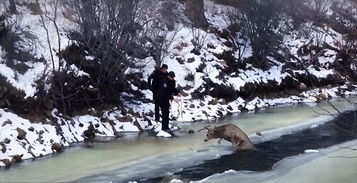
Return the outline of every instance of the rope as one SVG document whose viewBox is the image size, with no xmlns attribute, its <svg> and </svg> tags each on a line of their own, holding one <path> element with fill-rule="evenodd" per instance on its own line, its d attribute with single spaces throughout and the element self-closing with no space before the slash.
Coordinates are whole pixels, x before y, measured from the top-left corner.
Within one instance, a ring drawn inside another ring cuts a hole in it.
<svg viewBox="0 0 357 183">
<path fill-rule="evenodd" d="M 207 134 L 199 130 L 194 129 L 194 128 L 187 124 L 188 123 L 183 122 L 183 103 L 182 96 L 179 96 L 178 101 L 174 100 L 178 105 L 177 112 L 178 110 L 178 115 L 182 117 L 181 118 L 182 123 L 188 127 L 195 132 L 196 131 L 197 131 L 204 135 L 205 137 L 206 135 Z M 172 109 L 170 107 L 170 109 L 172 113 Z"/>
</svg>

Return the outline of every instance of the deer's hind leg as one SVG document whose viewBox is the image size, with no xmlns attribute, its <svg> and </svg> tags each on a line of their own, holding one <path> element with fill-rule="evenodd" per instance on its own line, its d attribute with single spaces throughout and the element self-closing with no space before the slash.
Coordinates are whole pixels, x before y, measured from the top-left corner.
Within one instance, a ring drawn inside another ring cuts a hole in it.
<svg viewBox="0 0 357 183">
<path fill-rule="evenodd" d="M 231 140 L 232 145 L 236 148 L 240 145 L 242 144 L 243 140 L 241 138 L 237 137 L 232 137 Z"/>
</svg>

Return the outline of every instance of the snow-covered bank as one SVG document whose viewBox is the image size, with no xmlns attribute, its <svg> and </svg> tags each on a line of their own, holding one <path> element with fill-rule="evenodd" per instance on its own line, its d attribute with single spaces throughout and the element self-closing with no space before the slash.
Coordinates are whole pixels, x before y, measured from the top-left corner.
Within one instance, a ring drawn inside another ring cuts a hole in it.
<svg viewBox="0 0 357 183">
<path fill-rule="evenodd" d="M 111 180 L 114 182 L 128 182 L 133 177 L 143 178 L 155 175 L 160 176 L 165 176 L 169 172 L 174 172 L 181 171 L 181 167 L 190 167 L 209 159 L 215 159 L 233 152 L 231 145 L 227 141 L 217 145 L 217 141 L 203 142 L 204 134 L 198 133 L 188 135 L 187 131 L 192 128 L 196 130 L 200 129 L 209 124 L 203 122 L 198 123 L 186 123 L 186 125 L 182 125 L 182 130 L 175 132 L 178 137 L 171 139 L 156 138 L 147 133 L 138 135 L 134 133 L 124 134 L 122 138 L 117 139 L 109 143 L 95 143 L 93 148 L 81 148 L 81 144 L 66 149 L 64 154 L 49 157 L 41 158 L 35 161 L 26 161 L 18 166 L 11 167 L 11 170 L 3 171 L 0 175 L 0 179 L 7 182 L 21 182 L 25 181 L 46 182 L 68 182 L 80 179 L 78 182 L 108 182 Z M 260 131 L 266 138 L 268 135 L 266 131 L 272 129 L 277 129 L 294 124 L 298 124 L 319 116 L 315 113 L 306 105 L 286 105 L 283 107 L 273 107 L 262 110 L 257 113 L 246 113 L 219 121 L 219 124 L 210 123 L 212 125 L 235 124 L 249 134 L 254 134 Z M 340 109 L 350 108 L 352 106 L 342 99 L 331 101 Z M 325 102 L 317 104 L 309 104 L 317 111 L 321 111 L 320 107 L 333 111 Z M 275 137 L 279 136 L 279 131 L 276 131 Z M 81 180 L 82 176 L 90 178 Z M 117 177 L 119 181 L 115 181 Z"/>
<path fill-rule="evenodd" d="M 116 117 L 120 117 L 114 112 L 109 114 L 107 113 L 101 118 L 89 115 L 80 116 L 70 119 L 66 119 L 55 116 L 58 121 L 51 121 L 32 123 L 29 120 L 22 118 L 15 114 L 3 109 L 0 109 L 0 139 L 1 151 L 0 158 L 1 166 L 11 166 L 11 164 L 22 159 L 27 159 L 34 158 L 57 152 L 62 152 L 64 147 L 69 146 L 74 143 L 82 142 L 85 138 L 85 130 L 89 133 L 96 133 L 97 135 L 108 136 L 114 136 L 122 132 L 138 132 L 139 130 L 137 126 L 130 122 L 120 122 Z M 88 131 L 91 124 L 95 127 L 95 132 Z M 21 159 L 19 160 L 13 160 L 15 155 Z M 56 111 L 54 111 L 52 115 L 56 115 Z"/>
<path fill-rule="evenodd" d="M 251 42 L 239 38 L 240 33 L 232 34 L 228 31 L 227 7 L 210 3 L 206 8 L 206 16 L 211 27 L 207 30 L 199 29 L 194 29 L 183 22 L 178 21 L 176 27 L 179 27 L 177 34 L 170 45 L 162 62 L 169 65 L 169 70 L 175 71 L 177 83 L 180 87 L 183 96 L 172 102 L 171 115 L 178 121 L 191 121 L 212 120 L 223 118 L 228 115 L 245 111 L 252 111 L 275 105 L 308 102 L 314 102 L 343 95 L 357 94 L 356 86 L 352 77 L 346 75 L 346 71 L 355 70 L 357 65 L 353 62 L 349 63 L 338 57 L 341 51 L 340 47 L 347 41 L 343 34 L 326 25 L 320 27 L 310 20 L 301 24 L 300 28 L 283 35 L 285 50 L 275 50 L 283 58 L 281 62 L 276 58 L 268 57 L 273 64 L 268 68 L 259 68 L 250 63 L 248 58 L 253 55 Z M 144 95 L 142 99 L 136 99 L 132 93 L 122 93 L 121 98 L 124 110 L 105 111 L 103 115 L 91 114 L 95 109 L 88 110 L 88 115 L 81 115 L 71 118 L 57 114 L 52 102 L 47 103 L 46 110 L 53 111 L 52 115 L 45 114 L 46 121 L 32 121 L 11 110 L 12 105 L 23 106 L 25 104 L 10 99 L 8 88 L 0 87 L 0 145 L 1 151 L 0 158 L 7 164 L 12 164 L 10 160 L 34 158 L 62 150 L 62 146 L 70 146 L 70 144 L 83 141 L 85 132 L 105 136 L 114 136 L 118 133 L 132 131 L 137 132 L 147 127 L 153 113 L 152 94 L 145 86 L 148 75 L 153 71 L 155 63 L 154 56 L 149 54 L 144 58 L 134 58 L 132 64 L 138 67 L 129 67 L 124 73 L 129 74 L 142 74 L 136 81 L 132 80 L 128 81 L 131 90 Z M 48 29 L 48 36 L 41 22 L 40 14 L 44 13 L 50 17 L 54 16 L 53 12 L 36 12 L 36 7 L 41 10 L 37 5 L 23 0 L 19 0 L 17 5 L 19 13 L 7 16 L 7 24 L 18 24 L 19 28 L 11 31 L 20 35 L 20 41 L 14 43 L 16 48 L 24 52 L 28 52 L 33 58 L 26 57 L 22 60 L 12 59 L 14 65 L 8 64 L 10 50 L 6 50 L 4 46 L 0 46 L 0 75 L 4 78 L 4 82 L 24 93 L 23 99 L 34 97 L 35 101 L 42 97 L 36 97 L 37 92 L 42 88 L 45 94 L 51 87 L 47 80 L 52 77 L 51 70 L 61 67 L 61 62 L 66 65 L 65 61 L 59 58 L 58 54 L 75 41 L 69 39 L 69 30 L 76 29 L 76 25 L 73 10 L 65 4 L 61 4 L 57 19 L 60 26 L 58 37 L 55 27 L 49 17 L 44 23 Z M 78 77 L 83 76 L 91 77 L 89 73 L 84 72 L 79 65 L 72 64 L 68 66 Z M 159 136 L 169 137 L 169 135 L 159 130 L 160 126 L 156 123 L 153 130 Z M 48 1 L 41 4 L 43 11 L 52 9 L 52 3 Z M 94 62 L 95 58 L 91 55 L 84 55 L 83 62 Z M 292 17 L 283 15 L 289 28 L 293 21 Z M 233 49 L 232 39 L 245 46 Z M 322 45 L 322 43 L 330 46 L 321 48 L 321 53 L 317 54 L 315 48 Z M 201 49 L 196 50 L 195 39 L 199 39 Z M 16 70 L 14 66 L 21 66 L 27 68 L 22 72 Z M 6 2 L 0 5 L 3 12 L 7 11 Z M 52 49 L 55 55 L 53 64 L 50 60 Z M 41 77 L 43 82 L 44 86 L 39 86 L 37 82 Z M 48 49 L 47 37 L 54 48 Z M 184 9 L 183 4 L 178 3 L 178 11 Z M 97 90 L 91 84 L 86 90 Z M 22 31 L 34 39 L 28 40 Z M 321 45 L 315 45 L 312 40 L 318 41 Z M 27 106 L 26 112 L 31 111 L 31 106 Z M 57 48 L 59 40 L 62 44 Z M 305 64 L 298 63 L 298 59 Z M 302 32 L 308 32 L 305 36 Z M 168 34 L 177 33 L 172 31 Z M 93 127 L 89 128 L 91 123 Z"/>
<path fill-rule="evenodd" d="M 102 117 L 97 117 L 90 115 L 84 115 L 68 119 L 57 116 L 55 109 L 52 114 L 57 121 L 49 121 L 36 123 L 32 123 L 28 120 L 21 117 L 4 109 L 0 109 L 0 141 L 1 149 L 0 160 L 6 162 L 7 166 L 11 166 L 11 161 L 14 157 L 22 157 L 22 159 L 27 159 L 39 157 L 57 152 L 61 152 L 63 147 L 69 146 L 73 143 L 83 142 L 85 131 L 89 129 L 90 124 L 94 125 L 96 135 L 105 136 L 114 136 L 124 132 L 138 132 L 142 129 L 152 129 L 158 136 L 169 137 L 169 134 L 160 131 L 160 125 L 154 123 L 153 127 L 148 126 L 149 122 L 141 118 L 136 118 L 123 116 L 120 111 L 115 111 L 104 113 Z M 172 112 L 174 116 L 180 114 L 180 117 L 175 117 L 179 120 L 186 121 L 193 121 L 193 117 L 197 120 L 218 119 L 230 113 L 240 113 L 238 109 L 239 105 L 251 105 L 248 109 L 252 111 L 266 107 L 282 104 L 288 104 L 306 102 L 312 102 L 316 101 L 317 90 L 305 92 L 308 98 L 297 97 L 291 97 L 283 99 L 274 99 L 270 100 L 264 99 L 256 99 L 246 104 L 243 100 L 239 100 L 226 105 L 214 104 L 206 104 L 197 108 L 175 106 L 173 103 Z M 303 126 L 299 125 L 284 129 L 284 133 L 289 133 L 294 130 L 298 130 L 324 122 L 327 119 L 319 118 L 305 124 Z M 262 136 L 252 135 L 253 142 L 258 142 L 276 137 L 277 132 L 273 130 L 265 132 Z M 322 90 L 326 95 L 335 96 L 333 91 L 338 91 L 338 88 L 327 90 Z M 191 105 L 200 105 L 201 101 L 190 101 Z M 236 108 L 236 111 L 230 109 L 232 106 Z M 5 166 L 5 163 L 1 163 L 0 166 Z M 190 102 L 185 99 L 185 103 Z M 175 107 L 179 109 L 175 112 Z M 204 115 L 205 111 L 210 111 Z M 145 116 L 146 119 L 151 117 Z M 14 159 L 12 163 L 16 162 Z"/>
</svg>

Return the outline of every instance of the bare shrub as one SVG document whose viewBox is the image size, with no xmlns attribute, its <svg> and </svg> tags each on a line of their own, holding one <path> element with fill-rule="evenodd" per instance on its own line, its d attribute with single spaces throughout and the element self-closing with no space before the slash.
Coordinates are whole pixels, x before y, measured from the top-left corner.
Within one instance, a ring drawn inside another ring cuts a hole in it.
<svg viewBox="0 0 357 183">
<path fill-rule="evenodd" d="M 195 28 L 193 25 L 191 28 L 191 32 L 193 39 L 191 41 L 194 47 L 193 51 L 191 51 L 197 55 L 199 55 L 201 50 L 205 44 L 207 39 L 207 32 L 204 31 L 198 28 Z"/>
<path fill-rule="evenodd" d="M 282 40 L 282 36 L 280 35 L 279 30 L 281 28 L 279 16 L 281 12 L 281 7 L 282 3 L 278 0 L 253 0 L 249 1 L 246 1 L 245 4 L 242 4 L 237 14 L 236 22 L 241 28 L 240 32 L 243 37 L 248 40 L 252 48 L 253 54 L 251 61 L 255 66 L 259 67 L 264 68 L 268 66 L 267 56 L 274 50 L 278 48 Z"/>
</svg>

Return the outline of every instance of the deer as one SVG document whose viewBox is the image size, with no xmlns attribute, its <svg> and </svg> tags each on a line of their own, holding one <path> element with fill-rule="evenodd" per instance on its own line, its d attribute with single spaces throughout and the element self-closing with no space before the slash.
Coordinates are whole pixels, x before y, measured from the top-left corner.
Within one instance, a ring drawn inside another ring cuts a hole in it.
<svg viewBox="0 0 357 183">
<path fill-rule="evenodd" d="M 220 144 L 222 139 L 231 142 L 237 151 L 253 150 L 257 150 L 256 149 L 254 145 L 246 134 L 246 133 L 241 130 L 238 126 L 231 124 L 226 124 L 228 125 L 224 125 L 212 128 L 209 126 L 207 126 L 200 130 L 199 131 L 207 130 L 206 139 L 204 139 L 205 142 L 210 141 L 208 140 L 219 138 L 218 144 L 219 143 Z"/>
</svg>

